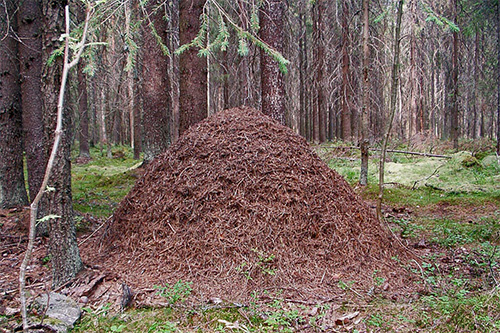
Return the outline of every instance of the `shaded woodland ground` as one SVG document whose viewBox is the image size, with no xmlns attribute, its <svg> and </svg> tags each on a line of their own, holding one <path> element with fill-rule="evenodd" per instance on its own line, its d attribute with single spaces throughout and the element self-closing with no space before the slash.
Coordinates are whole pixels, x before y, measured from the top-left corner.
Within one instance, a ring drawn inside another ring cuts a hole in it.
<svg viewBox="0 0 500 333">
<path fill-rule="evenodd" d="M 402 290 L 377 269 L 363 272 L 371 279 L 364 279 L 362 286 L 351 276 L 339 277 L 334 281 L 335 297 L 320 299 L 278 288 L 258 290 L 242 303 L 214 296 L 204 302 L 195 291 L 200 287 L 187 280 L 167 280 L 161 286 L 150 284 L 148 292 L 161 294 L 154 299 L 143 299 L 124 312 L 119 312 L 122 292 L 119 280 L 110 275 L 100 275 L 99 263 L 93 263 L 72 287 L 74 295 L 80 292 L 79 300 L 86 313 L 74 331 L 130 332 L 143 331 L 157 332 L 192 331 L 385 331 L 496 331 L 500 328 L 498 247 L 500 232 L 498 222 L 500 214 L 500 168 L 491 143 L 477 141 L 461 142 L 462 152 L 452 154 L 446 144 L 431 145 L 423 140 L 411 147 L 394 144 L 392 148 L 444 154 L 452 158 L 432 158 L 390 153 L 386 180 L 389 184 L 385 197 L 383 225 L 388 226 L 398 240 L 417 257 L 400 263 L 400 268 L 415 276 L 415 281 Z M 97 150 L 92 151 L 93 160 L 86 164 L 73 164 L 73 196 L 78 216 L 79 243 L 84 258 L 91 254 L 85 252 L 86 245 L 95 230 L 106 223 L 107 219 L 142 173 L 127 147 L 114 147 L 112 158 L 106 158 Z M 10 313 L 16 306 L 15 295 L 17 286 L 18 262 L 24 251 L 26 232 L 23 228 L 26 212 L 2 211 L 0 223 L 1 251 L 1 299 L 0 326 L 7 330 L 20 320 L 17 313 Z M 331 167 L 337 170 L 354 186 L 359 178 L 359 154 L 340 141 L 315 147 L 316 152 Z M 50 258 L 46 256 L 45 239 L 38 242 L 34 263 L 30 268 L 28 282 L 33 293 L 42 293 L 48 286 Z M 354 189 L 373 207 L 376 194 L 375 177 L 377 153 L 373 152 L 370 166 L 369 187 Z M 271 275 L 271 253 L 256 255 L 256 262 L 249 262 L 262 276 Z M 249 272 L 243 267 L 240 274 L 250 281 L 257 277 Z"/>
</svg>

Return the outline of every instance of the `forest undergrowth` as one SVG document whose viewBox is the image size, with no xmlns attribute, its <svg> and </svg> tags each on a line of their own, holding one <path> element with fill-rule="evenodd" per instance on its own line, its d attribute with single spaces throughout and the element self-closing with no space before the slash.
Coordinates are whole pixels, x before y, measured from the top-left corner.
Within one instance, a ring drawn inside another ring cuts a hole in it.
<svg viewBox="0 0 500 333">
<path fill-rule="evenodd" d="M 488 150 L 488 146 L 473 149 L 465 143 L 462 147 L 470 149 L 455 154 L 444 149 L 439 152 L 452 158 L 432 158 L 399 154 L 389 154 L 383 212 L 386 224 L 404 245 L 422 260 L 419 264 L 407 268 L 420 277 L 411 295 L 394 294 L 389 298 L 385 296 L 386 281 L 373 272 L 373 286 L 368 293 L 358 291 L 351 281 L 338 280 L 338 286 L 345 292 L 340 298 L 323 302 L 299 302 L 283 297 L 281 290 L 269 290 L 245 305 L 215 298 L 208 304 L 184 303 L 191 291 L 191 281 L 181 281 L 154 287 L 165 300 L 165 306 L 158 308 L 133 308 L 119 313 L 110 304 L 88 305 L 83 306 L 83 316 L 72 332 L 236 332 L 337 331 L 468 332 L 472 331 L 495 332 L 500 330 L 500 193 L 500 166 L 496 156 Z M 74 164 L 72 169 L 74 206 L 77 213 L 78 233 L 84 235 L 112 214 L 114 208 L 129 190 L 142 172 L 128 147 L 113 147 L 113 158 L 106 158 L 98 149 L 92 150 L 92 160 L 86 164 Z M 331 167 L 341 173 L 362 197 L 374 206 L 377 193 L 376 175 L 378 162 L 376 151 L 372 152 L 368 186 L 364 188 L 357 186 L 359 171 L 359 151 L 345 148 L 342 142 L 314 147 L 317 153 Z M 9 326 L 16 320 L 15 316 L 0 315 L 0 326 Z M 262 257 L 262 268 L 268 258 Z"/>
</svg>

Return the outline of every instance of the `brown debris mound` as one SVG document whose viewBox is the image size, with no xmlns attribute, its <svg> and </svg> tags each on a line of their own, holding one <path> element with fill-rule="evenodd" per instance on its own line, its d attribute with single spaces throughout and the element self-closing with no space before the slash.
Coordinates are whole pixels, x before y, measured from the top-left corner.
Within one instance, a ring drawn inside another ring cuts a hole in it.
<svg viewBox="0 0 500 333">
<path fill-rule="evenodd" d="M 371 288 L 374 274 L 386 277 L 393 287 L 401 282 L 401 269 L 391 257 L 402 256 L 402 250 L 380 224 L 374 214 L 339 174 L 329 168 L 310 148 L 305 140 L 258 111 L 247 107 L 241 107 L 223 111 L 192 127 L 163 154 L 148 166 L 144 175 L 122 202 L 114 214 L 105 239 L 107 267 L 134 288 L 146 288 L 166 282 L 173 283 L 179 279 L 193 282 L 193 289 L 205 297 L 213 296 L 239 299 L 247 297 L 252 290 L 279 288 L 299 290 L 301 295 L 308 291 L 312 294 L 331 294 L 339 281 L 357 280 L 357 286 Z"/>
</svg>

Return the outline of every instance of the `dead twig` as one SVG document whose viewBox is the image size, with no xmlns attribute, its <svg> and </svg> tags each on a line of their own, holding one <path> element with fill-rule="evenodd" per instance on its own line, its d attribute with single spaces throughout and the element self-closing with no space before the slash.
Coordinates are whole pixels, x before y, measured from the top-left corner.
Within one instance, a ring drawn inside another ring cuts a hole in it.
<svg viewBox="0 0 500 333">
<path fill-rule="evenodd" d="M 425 181 L 429 179 L 435 175 L 441 167 L 442 167 L 446 164 L 442 164 L 436 168 L 431 175 L 428 176 L 421 179 L 415 181 L 412 187 L 412 190 L 415 190 L 417 184 L 421 181 Z"/>
</svg>

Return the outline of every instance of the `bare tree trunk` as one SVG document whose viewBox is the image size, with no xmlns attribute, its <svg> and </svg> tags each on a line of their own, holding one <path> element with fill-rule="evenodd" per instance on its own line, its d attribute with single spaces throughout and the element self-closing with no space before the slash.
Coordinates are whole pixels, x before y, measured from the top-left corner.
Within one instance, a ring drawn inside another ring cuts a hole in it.
<svg viewBox="0 0 500 333">
<path fill-rule="evenodd" d="M 361 154 L 361 166 L 359 184 L 363 186 L 367 185 L 368 171 L 369 147 L 369 128 L 368 124 L 369 118 L 368 119 L 369 109 L 369 84 L 370 86 L 369 77 L 369 36 L 369 0 L 363 0 L 363 81 L 361 123 L 361 138 L 360 142 Z"/>
<path fill-rule="evenodd" d="M 350 98 L 351 100 L 350 92 L 349 71 L 350 63 L 348 50 L 349 44 L 349 8 L 346 0 L 342 0 L 343 7 L 342 26 L 342 82 L 341 86 L 342 122 L 342 136 L 343 140 L 347 141 L 352 139 L 351 124 L 351 105 Z"/>
<path fill-rule="evenodd" d="M 17 30 L 16 5 L 13 0 L 7 0 L 0 3 L 0 117 L 0 131 L 2 138 L 0 141 L 0 208 L 7 208 L 26 205 L 28 201 L 24 180 L 23 167 L 23 145 L 21 99 L 20 81 L 19 72 L 19 63 L 17 62 L 18 48 L 16 39 L 12 33 Z"/>
<path fill-rule="evenodd" d="M 171 133 L 172 142 L 175 142 L 179 136 L 179 116 L 180 108 L 179 103 L 180 95 L 179 78 L 180 74 L 179 69 L 179 56 L 174 53 L 171 58 L 170 65 L 170 70 L 172 97 L 172 110 Z M 179 46 L 179 1 L 172 1 L 170 4 L 170 18 L 169 23 L 170 31 L 169 35 L 170 39 L 170 50 L 176 50 Z"/>
<path fill-rule="evenodd" d="M 453 35 L 453 41 L 452 64 L 452 83 L 451 108 L 451 138 L 453 141 L 453 146 L 455 150 L 458 150 L 459 124 L 458 96 L 459 89 L 458 82 L 458 55 L 459 51 L 458 36 L 458 32 L 454 30 Z M 457 13 L 457 0 L 453 0 L 452 7 L 453 15 L 455 23 L 457 23 L 458 16 Z"/>
<path fill-rule="evenodd" d="M 472 140 L 477 138 L 478 110 L 477 106 L 478 102 L 478 97 L 479 75 L 479 43 L 480 41 L 479 36 L 480 30 L 476 28 L 475 35 L 475 52 L 473 69 L 474 73 L 473 75 L 474 81 L 474 85 L 472 89 L 472 102 L 471 100 L 472 106 L 473 118 L 471 136 Z"/>
<path fill-rule="evenodd" d="M 163 6 L 158 7 L 152 3 L 148 3 L 146 6 L 151 23 L 143 28 L 144 33 L 143 74 L 143 101 L 144 105 L 143 124 L 146 129 L 143 134 L 144 140 L 143 144 L 144 158 L 145 163 L 149 163 L 158 155 L 167 149 L 171 141 L 170 134 L 171 110 L 170 87 L 170 79 L 168 75 L 169 64 L 168 57 L 162 50 L 156 39 L 159 37 L 164 45 L 167 43 L 167 23 L 163 18 L 165 12 Z M 157 37 L 153 36 L 153 29 L 156 31 Z"/>
<path fill-rule="evenodd" d="M 393 51 L 394 49 L 394 54 L 391 78 L 390 112 L 390 116 L 383 143 L 379 169 L 379 193 L 377 203 L 377 215 L 380 220 L 382 218 L 381 209 L 384 187 L 384 171 L 386 154 L 388 142 L 392 128 L 395 112 L 396 114 L 396 104 L 397 92 L 399 83 L 400 51 L 401 25 L 404 0 L 399 0 L 397 8 L 397 16 L 395 30 Z"/>
<path fill-rule="evenodd" d="M 127 77 L 126 81 L 127 89 L 127 101 L 126 105 L 129 122 L 130 142 L 131 147 L 133 150 L 135 146 L 134 137 L 134 69 L 132 64 L 135 59 L 133 59 L 134 56 L 131 49 L 129 47 L 127 58 L 126 69 L 127 67 Z M 124 4 L 125 26 L 125 38 L 133 41 L 133 37 L 130 28 L 131 24 L 132 9 L 130 0 Z"/>
<path fill-rule="evenodd" d="M 192 125 L 197 123 L 207 117 L 208 108 L 207 103 L 207 66 L 206 59 L 198 56 L 197 50 L 191 48 L 180 55 L 179 65 L 180 69 L 179 126 L 179 136 Z M 203 0 L 193 0 L 189 1 L 179 1 L 179 32 L 180 44 L 183 45 L 192 41 L 198 33 L 200 28 L 200 19 L 205 1 Z"/>
<path fill-rule="evenodd" d="M 142 86 L 138 74 L 136 73 L 137 69 L 135 69 L 134 78 L 134 87 L 135 91 L 134 96 L 134 108 L 133 112 L 134 112 L 133 116 L 134 120 L 133 122 L 134 126 L 134 135 L 133 139 L 134 141 L 133 158 L 137 160 L 140 159 L 140 154 L 142 150 L 142 121 L 141 117 L 142 101 L 142 95 L 140 87 Z"/>
<path fill-rule="evenodd" d="M 313 15 L 313 33 L 315 42 L 314 51 L 314 65 L 315 63 L 314 71 L 315 79 L 314 77 L 313 108 L 313 138 L 315 142 L 321 143 L 326 141 L 326 110 L 325 99 L 323 89 L 324 63 L 324 57 L 325 53 L 324 48 L 324 42 L 322 36 L 322 20 L 323 2 L 325 1 L 320 0 L 315 3 L 312 9 Z"/>
<path fill-rule="evenodd" d="M 497 155 L 500 155 L 500 2 L 497 6 L 497 61 L 498 59 L 497 66 L 497 134 L 497 142 L 496 151 Z"/>
<path fill-rule="evenodd" d="M 262 100 L 262 112 L 270 116 L 275 120 L 284 125 L 286 124 L 285 105 L 284 75 L 281 72 L 277 63 L 267 54 L 261 50 L 261 78 Z M 260 16 L 261 27 L 260 34 L 260 38 L 278 52 L 282 53 L 284 40 L 283 25 L 284 5 L 281 0 L 270 0 L 264 4 Z"/>
<path fill-rule="evenodd" d="M 303 15 L 302 10 L 299 14 L 299 35 L 300 33 L 299 42 L 299 84 L 299 132 L 303 137 L 307 136 L 306 132 L 305 119 L 306 110 L 305 99 L 305 85 L 306 69 L 304 68 L 305 60 L 304 54 L 306 51 L 304 45 L 304 40 L 306 32 L 306 29 L 304 29 Z"/>
<path fill-rule="evenodd" d="M 78 80 L 79 103 L 80 126 L 79 137 L 79 156 L 83 158 L 90 158 L 89 143 L 88 111 L 87 88 L 87 79 L 85 73 L 83 72 L 84 66 L 81 61 L 78 65 Z"/>
<path fill-rule="evenodd" d="M 168 35 L 167 37 L 168 26 L 166 20 L 164 20 L 165 8 L 163 5 L 159 6 L 152 2 L 148 2 L 146 6 L 150 24 L 144 26 L 143 69 L 143 101 L 144 105 L 143 124 L 146 129 L 143 134 L 144 140 L 143 150 L 144 152 L 144 162 L 149 163 L 158 155 L 167 149 L 171 141 L 170 133 L 171 111 L 170 78 L 168 74 L 169 64 L 168 56 L 163 51 L 158 43 L 157 38 L 159 37 L 164 46 L 168 43 Z M 157 37 L 153 36 L 153 29 L 156 31 Z"/>
<path fill-rule="evenodd" d="M 416 0 L 411 0 L 409 4 L 411 20 L 410 21 L 410 77 L 409 81 L 410 89 L 410 96 L 408 118 L 408 133 L 407 137 L 409 146 L 411 145 L 411 139 L 417 128 L 417 87 L 418 83 L 417 80 L 416 49 L 416 36 L 415 27 L 417 23 L 416 20 L 416 9 L 417 5 Z"/>
<path fill-rule="evenodd" d="M 19 43 L 19 57 L 20 63 L 21 85 L 22 105 L 24 137 L 24 147 L 26 154 L 26 158 L 30 199 L 33 200 L 41 185 L 47 160 L 44 153 L 45 141 L 43 125 L 42 108 L 41 78 L 42 68 L 42 60 L 41 55 L 42 49 L 42 45 L 40 37 L 42 25 L 42 21 L 41 4 L 39 0 L 25 0 L 19 2 L 19 37 L 23 43 Z M 43 212 L 42 206 L 38 212 Z"/>
</svg>

